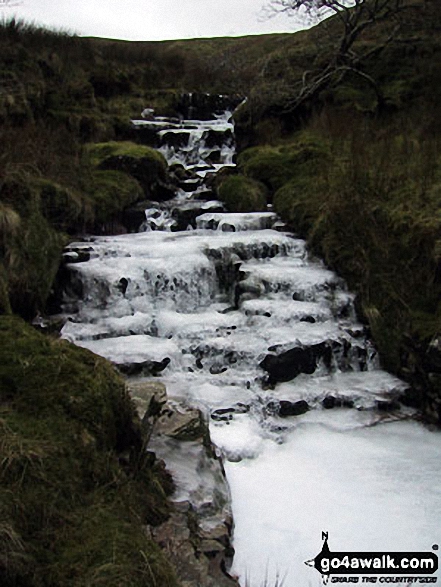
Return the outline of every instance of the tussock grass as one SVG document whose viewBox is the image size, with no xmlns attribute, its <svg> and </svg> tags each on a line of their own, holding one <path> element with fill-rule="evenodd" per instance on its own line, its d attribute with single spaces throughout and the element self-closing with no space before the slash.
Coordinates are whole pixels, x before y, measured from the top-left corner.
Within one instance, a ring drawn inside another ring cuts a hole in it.
<svg viewBox="0 0 441 587">
<path fill-rule="evenodd" d="M 170 491 L 170 483 L 160 467 L 146 455 L 139 423 L 123 382 L 110 364 L 89 352 L 43 336 L 17 318 L 2 316 L 0 323 L 0 582 L 6 585 L 56 586 L 117 585 L 149 586 L 155 583 L 169 587 L 175 586 L 173 571 L 160 550 L 146 535 L 145 526 L 166 520 L 169 509 L 166 493 Z M 121 454 L 126 454 L 124 467 L 119 460 Z"/>
</svg>

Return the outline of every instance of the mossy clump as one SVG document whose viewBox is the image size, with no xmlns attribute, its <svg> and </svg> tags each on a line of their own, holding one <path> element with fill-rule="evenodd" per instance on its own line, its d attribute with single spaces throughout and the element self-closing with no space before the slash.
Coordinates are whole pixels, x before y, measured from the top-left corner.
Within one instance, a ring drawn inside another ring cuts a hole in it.
<svg viewBox="0 0 441 587">
<path fill-rule="evenodd" d="M 233 212 L 242 212 L 265 211 L 267 204 L 267 190 L 265 186 L 259 182 L 241 175 L 234 175 L 225 178 L 218 188 L 218 196 L 226 205 L 228 209 Z"/>
<path fill-rule="evenodd" d="M 138 181 L 129 175 L 121 171 L 103 170 L 92 171 L 88 190 L 91 200 L 92 207 L 94 211 L 94 221 L 96 226 L 105 224 L 110 222 L 120 215 L 124 208 L 136 202 L 142 198 L 144 193 Z"/>
<path fill-rule="evenodd" d="M 136 159 L 147 159 L 165 171 L 166 167 L 166 163 L 164 157 L 157 151 L 150 147 L 133 143 L 129 141 L 111 141 L 111 142 L 88 144 L 86 147 L 92 165 L 98 167 L 103 164 L 106 159 L 113 157 L 130 157 Z"/>
<path fill-rule="evenodd" d="M 137 180 L 143 189 L 146 198 L 155 198 L 157 186 L 166 182 L 167 178 L 167 163 L 162 154 L 150 147 L 133 143 L 129 141 L 113 141 L 113 142 L 90 144 L 86 146 L 86 152 L 93 168 L 105 171 L 118 171 L 126 174 Z"/>
<path fill-rule="evenodd" d="M 326 142 L 306 135 L 300 135 L 294 142 L 277 146 L 253 147 L 242 152 L 238 159 L 239 168 L 243 174 L 264 184 L 273 192 L 279 189 L 289 181 L 299 175 L 312 174 L 317 167 L 325 162 L 329 157 L 329 151 Z"/>
<path fill-rule="evenodd" d="M 6 585 L 58 586 L 109 585 L 161 585 L 172 587 L 176 584 L 172 568 L 156 544 L 147 538 L 144 525 L 160 523 L 166 519 L 170 508 L 166 495 L 169 484 L 161 468 L 146 451 L 140 425 L 122 379 L 108 362 L 86 350 L 40 334 L 17 317 L 3 315 L 0 319 L 0 479 L 0 583 Z"/>
</svg>

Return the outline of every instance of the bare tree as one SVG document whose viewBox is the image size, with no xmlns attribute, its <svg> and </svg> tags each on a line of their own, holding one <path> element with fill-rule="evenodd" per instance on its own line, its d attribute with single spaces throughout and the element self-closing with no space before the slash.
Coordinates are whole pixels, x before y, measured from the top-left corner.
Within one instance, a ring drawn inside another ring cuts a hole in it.
<svg viewBox="0 0 441 587">
<path fill-rule="evenodd" d="M 351 72 L 366 81 L 376 93 L 378 106 L 384 102 L 381 90 L 375 80 L 361 68 L 368 59 L 383 50 L 397 34 L 400 26 L 398 15 L 410 5 L 408 0 L 271 0 L 264 8 L 269 16 L 281 13 L 315 21 L 333 16 L 332 23 L 338 30 L 337 34 L 333 31 L 335 42 L 325 66 L 317 70 L 304 71 L 302 79 L 293 90 L 292 95 L 286 105 L 286 110 L 292 112 L 325 88 L 339 83 Z M 388 22 L 388 31 L 379 41 L 366 48 L 356 48 L 355 44 L 365 30 L 384 21 Z"/>
</svg>

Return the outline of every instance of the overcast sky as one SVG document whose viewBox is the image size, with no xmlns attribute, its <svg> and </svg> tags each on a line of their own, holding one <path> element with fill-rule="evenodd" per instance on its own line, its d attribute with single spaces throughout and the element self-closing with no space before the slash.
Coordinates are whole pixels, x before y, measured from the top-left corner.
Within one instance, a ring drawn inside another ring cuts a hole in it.
<svg viewBox="0 0 441 587">
<path fill-rule="evenodd" d="M 0 15 L 15 15 L 35 22 L 53 27 L 66 29 L 81 35 L 136 40 L 157 40 L 222 36 L 232 36 L 278 32 L 291 32 L 300 28 L 293 19 L 282 14 L 270 19 L 262 19 L 260 12 L 266 0 L 2 0 L 16 5 L 0 9 Z"/>
</svg>

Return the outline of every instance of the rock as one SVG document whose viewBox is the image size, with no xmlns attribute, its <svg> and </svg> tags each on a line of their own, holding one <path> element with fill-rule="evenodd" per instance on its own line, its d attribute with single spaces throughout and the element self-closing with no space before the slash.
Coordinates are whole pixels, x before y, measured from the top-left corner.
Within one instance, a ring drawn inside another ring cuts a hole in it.
<svg viewBox="0 0 441 587">
<path fill-rule="evenodd" d="M 304 400 L 300 400 L 295 402 L 291 402 L 286 400 L 280 400 L 279 405 L 278 416 L 283 417 L 296 416 L 301 415 L 309 411 L 309 407 L 308 403 Z"/>
<path fill-rule="evenodd" d="M 332 350 L 331 345 L 324 343 L 319 343 L 308 347 L 296 346 L 279 354 L 270 354 L 266 356 L 260 364 L 260 367 L 269 373 L 270 382 L 283 382 L 292 380 L 301 373 L 312 374 L 316 369 L 319 359 L 323 358 L 326 364 L 330 364 L 332 356 Z M 278 352 L 273 347 L 268 350 Z"/>
<path fill-rule="evenodd" d="M 205 425 L 200 411 L 195 409 L 186 408 L 181 405 L 174 404 L 170 402 L 157 422 L 156 431 L 157 435 L 164 435 L 173 438 L 177 440 L 186 441 L 194 440 L 202 438 L 205 434 Z"/>
<path fill-rule="evenodd" d="M 142 374 L 145 376 L 156 376 L 166 368 L 170 362 L 170 358 L 166 357 L 161 361 L 145 361 L 138 363 L 117 363 L 116 366 L 122 373 L 129 376 Z"/>
<path fill-rule="evenodd" d="M 167 551 L 175 566 L 181 587 L 238 587 L 238 583 L 225 572 L 227 551 L 231 557 L 231 547 L 226 547 L 216 539 L 206 538 L 200 535 L 198 524 L 191 511 L 187 513 L 174 513 L 165 523 L 158 527 L 150 529 L 152 536 L 163 549 Z"/>
<path fill-rule="evenodd" d="M 93 248 L 88 246 L 82 247 L 67 247 L 63 255 L 63 261 L 66 263 L 78 263 L 85 262 L 89 261 L 93 252 Z"/>
<path fill-rule="evenodd" d="M 142 428 L 145 435 L 146 443 L 148 443 L 156 423 L 163 407 L 166 403 L 167 399 L 166 389 L 164 384 L 160 382 L 148 381 L 129 381 L 127 384 L 128 391 L 135 403 L 137 410 L 142 422 Z"/>
<path fill-rule="evenodd" d="M 395 400 L 377 400 L 376 402 L 376 406 L 379 411 L 386 412 L 391 412 L 395 411 L 400 410 L 400 406 L 401 407 L 399 402 Z"/>
<path fill-rule="evenodd" d="M 215 540 L 202 540 L 199 548 L 201 552 L 205 554 L 208 558 L 212 558 L 223 552 L 225 549 L 223 545 L 219 542 Z"/>
<path fill-rule="evenodd" d="M 322 402 L 322 406 L 326 409 L 332 409 L 336 407 L 340 407 L 353 408 L 354 404 L 353 400 L 345 398 L 337 398 L 333 395 L 329 395 L 324 398 Z"/>
<path fill-rule="evenodd" d="M 217 374 L 221 374 L 227 371 L 228 368 L 227 367 L 220 364 L 213 364 L 210 368 L 209 370 L 211 374 L 215 375 Z"/>
</svg>

